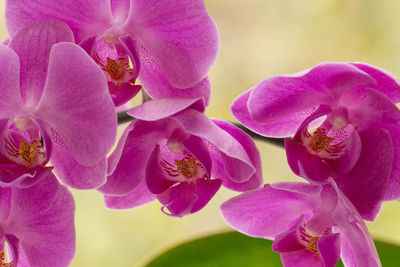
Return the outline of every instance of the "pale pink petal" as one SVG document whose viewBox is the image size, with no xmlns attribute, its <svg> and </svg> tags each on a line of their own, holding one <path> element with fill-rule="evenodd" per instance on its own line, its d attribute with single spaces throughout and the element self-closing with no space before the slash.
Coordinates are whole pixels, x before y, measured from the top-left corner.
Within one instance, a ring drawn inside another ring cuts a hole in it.
<svg viewBox="0 0 400 267">
<path fill-rule="evenodd" d="M 0 62 L 8 62 L 2 66 L 0 77 L 0 119 L 7 118 L 12 118 L 23 108 L 23 103 L 20 92 L 20 66 L 19 59 L 15 52 L 11 49 L 5 46 L 0 44 Z"/>
<path fill-rule="evenodd" d="M 193 1 L 180 0 L 174 1 L 173 4 L 167 0 L 133 0 L 131 3 L 131 12 L 125 25 L 126 29 L 139 39 L 155 58 L 161 66 L 170 82 L 175 86 L 181 88 L 186 88 L 194 86 L 207 76 L 208 72 L 216 57 L 218 50 L 218 32 L 215 24 L 208 14 L 203 0 L 191 0 Z"/>
<path fill-rule="evenodd" d="M 41 99 L 36 111 L 37 115 L 59 133 L 71 152 L 72 157 L 81 164 L 86 165 L 92 165 L 98 162 L 105 157 L 115 141 L 117 120 L 114 106 L 108 92 L 108 88 L 104 74 L 94 61 L 78 46 L 71 43 L 60 43 L 53 46 L 51 52 L 47 78 L 45 88 Z"/>
<path fill-rule="evenodd" d="M 57 19 L 67 23 L 72 30 L 78 43 L 90 36 L 97 33 L 100 33 L 112 25 L 112 15 L 109 0 L 95 0 L 91 1 L 81 0 L 37 0 L 33 1 L 29 0 L 6 0 L 6 24 L 9 34 L 12 36 L 17 32 L 36 21 L 47 19 Z"/>
<path fill-rule="evenodd" d="M 51 47 L 58 42 L 74 42 L 73 34 L 69 27 L 63 22 L 56 20 L 44 20 L 32 24 L 24 28 L 15 35 L 13 37 L 9 45 L 17 54 L 19 56 L 21 68 L 20 72 L 21 90 L 21 94 L 26 106 L 36 106 L 40 99 L 45 85 L 48 68 Z"/>
</svg>

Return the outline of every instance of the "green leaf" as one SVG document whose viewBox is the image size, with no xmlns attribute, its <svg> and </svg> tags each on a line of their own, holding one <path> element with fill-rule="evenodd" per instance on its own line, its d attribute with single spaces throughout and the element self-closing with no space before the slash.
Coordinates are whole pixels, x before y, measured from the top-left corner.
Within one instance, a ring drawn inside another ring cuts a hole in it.
<svg viewBox="0 0 400 267">
<path fill-rule="evenodd" d="M 258 238 L 252 238 L 236 232 L 229 232 L 199 239 L 182 244 L 168 251 L 154 259 L 145 266 L 150 267 L 162 267 L 166 266 L 181 267 L 237 267 L 252 266 L 250 267 L 282 266 L 279 254 L 272 251 L 272 241 Z M 376 241 L 375 243 L 382 262 L 382 265 L 386 267 L 400 267 L 399 261 L 400 247 L 395 246 Z M 344 266 L 340 261 L 336 266 Z"/>
</svg>

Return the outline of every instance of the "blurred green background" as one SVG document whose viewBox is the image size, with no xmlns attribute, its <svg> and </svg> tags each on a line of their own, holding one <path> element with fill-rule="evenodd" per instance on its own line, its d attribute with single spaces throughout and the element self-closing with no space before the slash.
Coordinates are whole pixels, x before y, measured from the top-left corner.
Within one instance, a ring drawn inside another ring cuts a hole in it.
<svg viewBox="0 0 400 267">
<path fill-rule="evenodd" d="M 207 7 L 219 27 L 221 39 L 220 53 L 216 62 L 210 73 L 213 88 L 211 104 L 207 111 L 208 116 L 234 121 L 228 107 L 236 96 L 268 77 L 273 75 L 296 72 L 312 66 L 322 61 L 363 61 L 386 69 L 400 78 L 400 42 L 399 25 L 400 1 L 388 0 L 251 0 L 243 1 L 221 0 L 205 0 Z M 105 209 L 101 195 L 94 191 L 73 191 L 77 205 L 76 218 L 77 243 L 76 254 L 71 266 L 141 266 L 160 253 L 182 242 L 207 235 L 229 231 L 219 214 L 218 206 L 225 200 L 237 194 L 222 189 L 206 208 L 196 214 L 180 219 L 168 217 L 160 211 L 161 205 L 156 202 L 133 210 L 115 211 Z M 374 239 L 400 245 L 400 203 L 385 203 L 377 221 L 368 225 Z M 291 172 L 286 162 L 284 150 L 268 144 L 258 142 L 262 157 L 265 182 L 285 181 L 298 179 Z M 0 5 L 0 40 L 6 39 L 7 35 L 4 22 L 4 0 Z"/>
</svg>

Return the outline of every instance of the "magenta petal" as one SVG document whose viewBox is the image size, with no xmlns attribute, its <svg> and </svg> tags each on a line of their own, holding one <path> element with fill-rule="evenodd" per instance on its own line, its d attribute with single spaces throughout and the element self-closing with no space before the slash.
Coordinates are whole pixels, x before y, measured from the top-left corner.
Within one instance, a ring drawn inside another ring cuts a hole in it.
<svg viewBox="0 0 400 267">
<path fill-rule="evenodd" d="M 19 59 L 16 53 L 11 49 L 5 46 L 0 44 L 0 62 L 7 62 L 2 68 L 0 79 L 0 119 L 7 118 L 11 118 L 21 110 L 23 106 L 23 103 L 20 92 L 20 66 Z"/>
<path fill-rule="evenodd" d="M 149 191 L 146 184 L 144 178 L 141 183 L 135 188 L 135 190 L 128 194 L 123 196 L 113 196 L 105 195 L 104 198 L 106 207 L 112 209 L 129 209 L 137 207 L 148 203 L 156 199 L 156 196 Z"/>
<path fill-rule="evenodd" d="M 350 64 L 327 62 L 318 65 L 306 71 L 288 76 L 279 76 L 270 78 L 262 82 L 253 88 L 252 92 L 249 98 L 248 105 L 251 117 L 258 122 L 267 123 L 271 123 L 280 120 L 297 119 L 301 121 L 302 117 L 316 107 L 322 104 L 328 104 L 345 90 L 349 89 L 354 86 L 362 84 L 370 84 L 376 82 L 371 77 Z"/>
<path fill-rule="evenodd" d="M 113 16 L 113 20 L 117 23 L 121 23 L 125 21 L 126 20 L 129 13 L 130 7 L 130 0 L 110 0 L 110 3 Z"/>
<path fill-rule="evenodd" d="M 360 215 L 352 204 L 340 190 L 336 186 L 331 179 L 331 184 L 337 192 L 339 199 L 337 208 L 331 215 L 332 219 L 341 232 L 341 257 L 346 266 L 368 266 L 375 267 L 381 266 L 380 260 L 373 241 L 363 220 Z"/>
<path fill-rule="evenodd" d="M 168 122 L 152 123 L 140 121 L 133 121 L 124 132 L 118 143 L 117 147 L 110 156 L 108 160 L 108 176 L 106 184 L 99 188 L 99 191 L 105 194 L 112 195 L 125 195 L 133 191 L 145 178 L 145 169 L 151 155 L 157 143 L 160 139 L 164 138 L 168 130 L 169 124 Z"/>
<path fill-rule="evenodd" d="M 249 157 L 244 148 L 234 137 L 216 125 L 202 113 L 192 109 L 187 109 L 173 116 L 184 128 L 186 132 L 190 133 L 206 140 L 214 146 L 221 152 L 222 158 L 226 173 L 234 182 L 243 182 L 248 180 L 256 171 L 249 158 Z"/>
<path fill-rule="evenodd" d="M 341 248 L 340 243 L 340 235 L 341 234 L 337 233 L 336 234 L 326 235 L 328 236 L 323 236 L 319 239 L 317 244 L 319 252 L 324 263 L 324 267 L 335 267 L 340 257 Z"/>
<path fill-rule="evenodd" d="M 164 205 L 164 209 L 168 209 L 172 216 L 181 217 L 196 212 L 205 206 L 215 194 L 221 186 L 221 180 L 204 180 L 198 179 L 194 184 L 187 182 L 183 182 L 176 185 L 170 188 L 166 191 L 161 194 L 157 195 L 158 200 Z"/>
<path fill-rule="evenodd" d="M 153 57 L 145 48 L 141 47 L 140 56 L 141 54 L 140 64 L 141 68 L 139 77 L 140 81 L 143 86 L 145 90 L 151 98 L 155 99 L 164 98 L 198 98 L 203 97 L 207 106 L 208 106 L 210 100 L 211 94 L 211 85 L 209 79 L 205 78 L 195 85 L 191 87 L 182 89 L 176 87 L 172 85 L 159 65 Z"/>
<path fill-rule="evenodd" d="M 318 155 L 312 154 L 308 151 L 306 147 L 289 138 L 285 138 L 285 146 L 287 158 L 288 163 L 290 167 L 295 174 L 304 178 L 315 182 L 319 182 L 324 181 L 329 177 L 333 175 L 333 172 L 329 166 L 324 162 L 321 159 Z"/>
<path fill-rule="evenodd" d="M 198 211 L 204 207 L 211 199 L 216 193 L 219 189 L 221 187 L 222 181 L 218 179 L 211 180 L 207 180 L 201 179 L 196 181 L 196 186 L 195 191 L 197 198 L 191 209 L 190 213 L 193 213 Z"/>
<path fill-rule="evenodd" d="M 140 66 L 140 61 L 139 56 L 137 52 L 137 44 L 136 42 L 130 34 L 123 36 L 119 37 L 119 41 L 120 41 L 122 46 L 125 48 L 125 52 L 128 54 L 132 64 L 134 76 L 133 74 L 133 81 L 134 83 L 139 74 L 141 65 Z"/>
<path fill-rule="evenodd" d="M 67 185 L 73 188 L 78 189 L 93 189 L 98 187 L 105 183 L 106 179 L 106 159 L 103 159 L 91 166 L 85 166 L 78 163 L 71 155 L 70 151 L 61 138 L 59 134 L 54 131 L 52 133 L 54 142 L 53 147 L 53 154 L 51 159 L 51 163 L 54 167 L 54 171 L 58 177 Z"/>
<path fill-rule="evenodd" d="M 47 19 L 57 19 L 67 23 L 72 30 L 78 43 L 95 33 L 104 31 L 112 22 L 112 15 L 109 0 L 95 0 L 91 1 L 81 0 L 54 0 L 50 1 L 46 0 L 37 0 L 33 1 L 29 0 L 6 0 L 6 25 L 9 33 L 12 37 L 17 32 L 36 21 Z"/>
<path fill-rule="evenodd" d="M 339 187 L 350 200 L 364 219 L 372 221 L 374 220 L 379 211 L 386 192 L 391 171 L 393 159 L 393 147 L 390 133 L 382 129 L 370 129 L 359 132 L 362 144 L 362 151 L 359 159 L 356 165 L 348 174 L 338 176 L 335 180 Z"/>
<path fill-rule="evenodd" d="M 20 241 L 20 245 L 24 252 L 31 266 L 67 266 L 72 259 L 75 252 L 75 240 L 74 217 L 75 207 L 73 197 L 65 187 L 60 185 L 54 175 L 50 175 L 34 186 L 26 189 L 12 189 L 12 197 L 11 201 L 12 209 L 7 222 L 7 226 L 4 230 L 17 236 Z"/>
<path fill-rule="evenodd" d="M 284 267 L 300 266 L 315 267 L 325 267 L 323 262 L 320 257 L 316 256 L 313 252 L 311 252 L 304 249 L 300 250 L 286 253 L 281 253 L 281 259 Z"/>
<path fill-rule="evenodd" d="M 355 66 L 359 69 L 368 74 L 375 79 L 376 85 L 369 86 L 377 90 L 391 99 L 395 103 L 400 102 L 400 81 L 392 74 L 385 70 L 363 63 L 350 63 Z"/>
<path fill-rule="evenodd" d="M 275 189 L 269 185 L 265 185 L 264 187 L 255 191 L 244 193 L 225 202 L 221 206 L 221 212 L 224 219 L 229 225 L 238 231 L 250 236 L 272 238 L 280 233 L 288 230 L 291 223 L 302 214 L 307 214 L 316 208 L 316 202 L 314 197 L 293 191 L 287 191 L 279 189 Z"/>
<path fill-rule="evenodd" d="M 220 128 L 227 132 L 237 140 L 242 145 L 245 150 L 253 166 L 256 170 L 254 174 L 245 182 L 237 183 L 230 179 L 227 175 L 225 171 L 222 156 L 218 150 L 213 146 L 209 148 L 213 161 L 213 171 L 212 177 L 216 178 L 221 179 L 224 186 L 230 189 L 242 192 L 255 189 L 261 186 L 263 181 L 261 161 L 259 152 L 252 138 L 246 133 L 230 123 L 221 120 L 213 119 L 212 121 Z"/>
<path fill-rule="evenodd" d="M 63 22 L 56 20 L 44 20 L 32 24 L 18 32 L 12 39 L 9 45 L 18 55 L 20 59 L 21 71 L 21 94 L 26 106 L 36 106 L 40 99 L 45 85 L 51 47 L 58 42 L 74 42 L 73 34 L 69 27 Z"/>
<path fill-rule="evenodd" d="M 112 82 L 108 82 L 108 84 L 110 92 L 113 102 L 116 107 L 120 106 L 126 103 L 138 94 L 142 87 L 139 85 L 134 85 L 130 83 L 123 83 L 118 86 L 118 87 Z"/>
<path fill-rule="evenodd" d="M 304 250 L 305 246 L 304 245 L 300 243 L 301 238 L 299 234 L 299 229 L 302 224 L 304 224 L 304 216 L 300 216 L 296 223 L 287 231 L 281 233 L 276 236 L 273 243 L 272 248 L 274 251 L 279 253 L 286 252 L 290 252 L 298 250 Z"/>
<path fill-rule="evenodd" d="M 192 135 L 191 136 L 183 141 L 183 145 L 200 163 L 204 166 L 207 176 L 207 177 L 211 177 L 212 160 L 206 143 L 200 138 L 196 136 Z"/>
<path fill-rule="evenodd" d="M 250 90 L 237 97 L 234 101 L 231 106 L 231 110 L 236 119 L 248 128 L 255 132 L 265 136 L 276 137 L 285 137 L 292 136 L 295 134 L 301 123 L 313 110 L 309 110 L 308 112 L 304 112 L 304 114 L 299 114 L 296 116 L 282 118 L 274 122 L 270 123 L 260 123 L 253 120 L 250 115 L 248 107 L 248 100 L 252 91 Z"/>
<path fill-rule="evenodd" d="M 71 43 L 60 43 L 53 46 L 51 52 L 47 79 L 44 91 L 36 112 L 41 119 L 52 126 L 60 135 L 70 150 L 73 158 L 82 165 L 92 165 L 98 162 L 105 157 L 115 141 L 117 121 L 115 109 L 108 92 L 108 87 L 103 73 L 94 61 L 78 46 Z"/>
<path fill-rule="evenodd" d="M 166 98 L 161 99 L 157 99 L 148 101 L 139 106 L 134 108 L 127 113 L 137 119 L 149 121 L 154 121 L 169 117 L 170 116 L 188 108 L 188 107 L 193 108 L 203 113 L 205 108 L 203 99 L 194 99 Z"/>
<path fill-rule="evenodd" d="M 208 14 L 203 0 L 194 0 L 190 1 L 182 0 L 175 1 L 173 5 L 167 0 L 135 0 L 131 2 L 131 10 L 126 25 L 133 35 L 138 38 L 156 59 L 161 66 L 169 80 L 174 86 L 181 88 L 186 88 L 194 86 L 207 76 L 207 74 L 216 57 L 218 50 L 218 35 L 216 25 Z"/>
<path fill-rule="evenodd" d="M 182 217 L 190 213 L 192 207 L 197 198 L 195 191 L 195 185 L 187 182 L 183 182 L 169 188 L 162 193 L 157 195 L 157 199 L 163 204 L 163 211 L 168 214 L 172 216 L 178 217 Z"/>
<path fill-rule="evenodd" d="M 146 168 L 146 182 L 149 189 L 153 194 L 159 194 L 165 191 L 174 184 L 177 182 L 168 178 L 170 178 L 163 169 L 161 165 L 162 158 L 159 145 L 157 145 L 151 155 L 148 161 Z"/>
</svg>

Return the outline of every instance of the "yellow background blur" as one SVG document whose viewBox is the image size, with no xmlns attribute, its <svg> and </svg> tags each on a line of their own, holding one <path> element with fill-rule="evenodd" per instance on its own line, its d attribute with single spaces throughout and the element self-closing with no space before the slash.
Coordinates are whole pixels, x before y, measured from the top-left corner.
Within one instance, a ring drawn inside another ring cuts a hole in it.
<svg viewBox="0 0 400 267">
<path fill-rule="evenodd" d="M 266 77 L 279 74 L 296 72 L 312 66 L 321 61 L 363 61 L 387 69 L 400 78 L 400 36 L 399 31 L 400 1 L 388 0 L 260 0 L 234 1 L 230 0 L 205 0 L 209 10 L 219 27 L 221 39 L 220 54 L 210 74 L 213 86 L 212 101 L 207 111 L 208 116 L 229 120 L 233 120 L 229 107 L 234 98 Z M 218 209 L 221 202 L 236 194 L 222 189 L 208 206 L 196 214 L 180 219 L 168 217 L 160 211 L 161 205 L 156 202 L 133 210 L 123 211 L 105 210 L 101 194 L 94 191 L 73 191 L 77 208 L 76 212 L 77 252 L 71 266 L 139 266 L 163 251 L 181 242 L 205 235 L 229 230 L 220 217 Z M 374 238 L 400 245 L 400 203 L 386 203 L 376 222 L 368 225 Z M 263 143 L 258 143 L 262 156 L 265 182 L 271 182 L 297 179 L 289 170 L 283 149 Z M 7 37 L 4 21 L 4 0 L 0 3 L 0 41 Z"/>
</svg>

